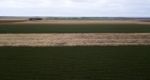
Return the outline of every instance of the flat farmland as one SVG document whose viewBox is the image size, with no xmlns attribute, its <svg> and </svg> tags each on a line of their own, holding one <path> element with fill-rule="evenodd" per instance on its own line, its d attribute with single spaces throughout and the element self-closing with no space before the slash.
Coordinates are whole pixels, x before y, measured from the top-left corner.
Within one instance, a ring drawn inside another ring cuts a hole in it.
<svg viewBox="0 0 150 80">
<path fill-rule="evenodd" d="M 149 80 L 150 78 L 149 76 L 150 72 L 150 63 L 149 65 L 150 60 L 149 55 L 150 57 L 150 46 L 121 46 L 113 47 L 109 46 L 105 47 L 93 46 L 88 47 L 84 46 L 78 47 L 80 46 L 76 47 L 0 47 L 0 79 L 3 80 Z"/>
<path fill-rule="evenodd" d="M 29 46 L 33 47 L 54 46 L 112 46 L 129 45 L 150 45 L 150 33 L 112 33 L 114 34 L 110 33 L 63 33 L 59 34 L 61 33 L 42 34 L 37 34 L 33 33 L 35 34 L 0 34 L 0 46 Z"/>
<path fill-rule="evenodd" d="M 150 24 L 13 24 L 9 23 L 11 24 L 0 24 L 0 33 L 146 33 L 150 32 Z"/>
<path fill-rule="evenodd" d="M 68 21 L 64 20 L 58 21 L 54 21 L 29 21 L 13 22 L 15 21 L 7 22 L 1 22 L 0 25 L 0 80 L 150 80 L 150 30 L 150 23 L 148 22 L 127 21 L 123 22 L 113 21 L 85 21 Z"/>
</svg>

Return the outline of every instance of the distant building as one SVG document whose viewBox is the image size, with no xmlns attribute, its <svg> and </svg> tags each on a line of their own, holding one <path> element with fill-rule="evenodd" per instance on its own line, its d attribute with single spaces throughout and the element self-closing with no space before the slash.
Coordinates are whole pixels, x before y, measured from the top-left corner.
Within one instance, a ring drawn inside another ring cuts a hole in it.
<svg viewBox="0 0 150 80">
<path fill-rule="evenodd" d="M 29 18 L 30 21 L 40 20 L 44 20 L 41 18 Z"/>
</svg>

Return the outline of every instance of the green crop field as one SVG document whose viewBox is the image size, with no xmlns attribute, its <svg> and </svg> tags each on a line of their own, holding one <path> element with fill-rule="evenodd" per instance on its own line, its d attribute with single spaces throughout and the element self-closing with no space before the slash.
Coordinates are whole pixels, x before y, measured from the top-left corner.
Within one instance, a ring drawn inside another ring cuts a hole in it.
<svg viewBox="0 0 150 80">
<path fill-rule="evenodd" d="M 86 47 L 79 47 L 75 46 L 77 47 L 0 47 L 0 80 L 150 80 L 150 46 L 132 46 L 104 47 L 100 47 L 96 46 Z"/>
<path fill-rule="evenodd" d="M 4 46 L 0 47 L 0 80 L 150 80 L 150 46 L 146 45 L 148 46 L 140 45 L 142 46 L 73 46 L 75 47 L 71 46 L 55 47 L 57 46 L 49 47 L 8 47 Z M 9 41 L 14 39 L 14 43 L 15 42 L 15 40 L 17 45 L 17 38 L 16 40 L 11 36 L 16 34 L 17 32 L 18 34 L 25 33 L 38 33 L 37 35 L 41 33 L 68 33 L 66 34 L 73 33 L 116 33 L 150 33 L 150 25 L 148 24 L 0 24 L 0 34 L 2 37 L 0 38 L 1 42 L 0 44 L 6 44 L 5 40 L 9 42 Z M 22 35 L 20 41 L 27 39 L 32 39 L 30 38 L 25 38 Z M 7 33 L 10 33 L 10 37 L 6 36 L 2 36 Z M 145 35 L 146 39 L 148 39 L 150 35 Z M 47 38 L 46 36 L 46 39 L 51 40 Z M 28 34 L 25 36 L 29 36 Z M 61 37 L 60 35 L 60 39 L 61 41 Z M 41 38 L 36 38 L 39 39 Z M 10 45 L 12 44 L 11 42 Z"/>
<path fill-rule="evenodd" d="M 138 33 L 150 32 L 150 25 L 146 24 L 0 24 L 0 33 L 135 33 L 140 32 Z"/>
</svg>

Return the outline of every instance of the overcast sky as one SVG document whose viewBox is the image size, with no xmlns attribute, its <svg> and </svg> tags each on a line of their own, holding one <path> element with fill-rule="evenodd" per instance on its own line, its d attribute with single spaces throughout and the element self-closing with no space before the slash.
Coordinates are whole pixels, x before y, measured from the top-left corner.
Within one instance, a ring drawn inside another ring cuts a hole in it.
<svg viewBox="0 0 150 80">
<path fill-rule="evenodd" d="M 97 16 L 102 17 L 100 16 L 111 17 L 146 17 L 150 17 L 150 0 L 0 0 L 0 16 L 95 16 L 95 17 Z"/>
</svg>

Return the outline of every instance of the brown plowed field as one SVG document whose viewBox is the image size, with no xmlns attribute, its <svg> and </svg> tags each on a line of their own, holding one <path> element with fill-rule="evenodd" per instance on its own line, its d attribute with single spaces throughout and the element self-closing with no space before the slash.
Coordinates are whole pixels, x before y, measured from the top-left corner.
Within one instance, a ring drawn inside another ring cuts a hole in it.
<svg viewBox="0 0 150 80">
<path fill-rule="evenodd" d="M 149 21 L 145 21 L 131 20 L 35 20 L 31 21 L 27 20 L 0 20 L 0 23 L 3 24 L 11 23 L 16 24 L 150 24 L 150 22 Z"/>
<path fill-rule="evenodd" d="M 66 33 L 62 34 L 57 33 L 53 33 L 51 34 L 0 34 L 0 46 L 40 46 L 38 47 L 43 46 L 96 46 L 112 46 L 129 45 L 150 45 L 150 33 L 112 33 L 114 34 L 110 33 L 69 33 L 71 34 Z"/>
</svg>

